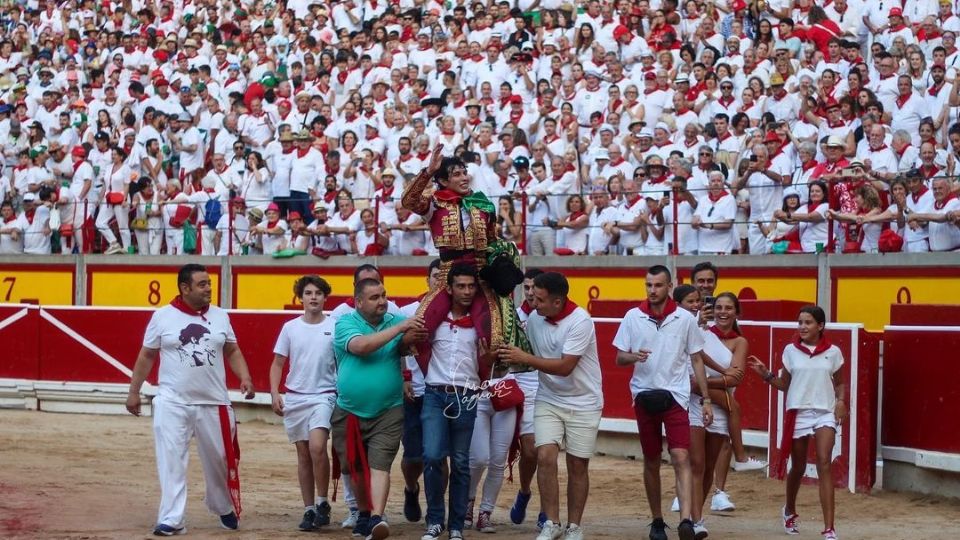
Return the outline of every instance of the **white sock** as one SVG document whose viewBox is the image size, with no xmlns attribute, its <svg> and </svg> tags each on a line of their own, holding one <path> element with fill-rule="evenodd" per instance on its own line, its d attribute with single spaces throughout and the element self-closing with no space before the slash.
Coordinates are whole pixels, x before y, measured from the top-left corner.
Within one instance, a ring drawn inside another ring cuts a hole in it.
<svg viewBox="0 0 960 540">
<path fill-rule="evenodd" d="M 305 506 L 305 511 L 309 511 L 314 510 L 316 509 L 312 506 Z"/>
<path fill-rule="evenodd" d="M 327 498 L 325 497 L 316 497 L 315 501 L 317 506 L 321 505 L 323 503 L 327 502 Z"/>
</svg>

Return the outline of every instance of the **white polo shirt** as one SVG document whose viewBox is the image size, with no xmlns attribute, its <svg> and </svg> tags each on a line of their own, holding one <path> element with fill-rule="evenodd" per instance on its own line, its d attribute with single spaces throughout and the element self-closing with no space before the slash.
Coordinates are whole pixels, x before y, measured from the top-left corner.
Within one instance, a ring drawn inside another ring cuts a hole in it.
<svg viewBox="0 0 960 540">
<path fill-rule="evenodd" d="M 791 374 L 790 388 L 786 396 L 786 410 L 809 409 L 833 411 L 836 403 L 832 379 L 833 374 L 842 367 L 844 360 L 841 350 L 836 345 L 830 345 L 823 351 L 812 355 L 806 345 L 791 343 L 786 346 L 782 354 L 784 368 Z"/>
<path fill-rule="evenodd" d="M 631 395 L 635 399 L 638 393 L 649 390 L 664 389 L 670 391 L 677 403 L 686 409 L 690 393 L 690 355 L 700 352 L 704 346 L 704 339 L 692 314 L 676 305 L 672 300 L 668 300 L 665 309 L 666 315 L 660 324 L 640 308 L 647 305 L 647 301 L 642 302 L 640 307 L 634 308 L 627 312 L 613 341 L 614 347 L 623 352 L 636 353 L 642 349 L 651 351 L 646 361 L 635 363 L 630 385 Z"/>
<path fill-rule="evenodd" d="M 301 316 L 284 324 L 277 339 L 273 352 L 289 359 L 289 371 L 284 385 L 288 391 L 303 394 L 318 394 L 336 391 L 336 363 L 333 346 L 335 320 L 328 316 L 318 324 L 308 324 Z"/>
<path fill-rule="evenodd" d="M 427 373 L 424 378 L 425 384 L 432 385 L 453 385 L 468 388 L 478 388 L 480 383 L 476 350 L 477 338 L 476 330 L 471 326 L 467 328 L 459 326 L 451 322 L 454 318 L 452 313 L 448 313 L 447 319 L 438 326 L 434 333 L 432 341 L 432 352 Z"/>
<path fill-rule="evenodd" d="M 146 330 L 142 346 L 160 351 L 160 362 L 158 378 L 158 396 L 169 401 L 189 405 L 218 405 L 230 403 L 226 388 L 223 349 L 225 343 L 236 343 L 236 337 L 226 310 L 211 305 L 203 317 L 184 313 L 170 304 L 154 311 Z"/>
<path fill-rule="evenodd" d="M 542 358 L 561 358 L 563 354 L 581 356 L 572 373 L 567 376 L 553 375 L 539 371 L 539 385 L 536 400 L 567 409 L 586 411 L 603 409 L 602 379 L 598 356 L 594 323 L 586 310 L 577 306 L 570 314 L 555 322 L 548 321 L 536 311 L 530 312 L 526 325 L 526 329 L 534 354 Z"/>
</svg>

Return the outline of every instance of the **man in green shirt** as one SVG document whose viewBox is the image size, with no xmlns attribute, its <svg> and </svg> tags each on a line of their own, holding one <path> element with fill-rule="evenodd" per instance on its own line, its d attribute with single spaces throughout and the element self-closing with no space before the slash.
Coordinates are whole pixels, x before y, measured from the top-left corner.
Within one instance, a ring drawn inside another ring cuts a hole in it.
<svg viewBox="0 0 960 540">
<path fill-rule="evenodd" d="M 387 313 L 387 297 L 382 283 L 375 279 L 363 279 L 356 283 L 354 291 L 356 310 L 341 317 L 335 325 L 334 349 L 338 364 L 337 403 L 331 418 L 334 446 L 340 461 L 350 472 L 360 511 L 355 531 L 362 536 L 381 540 L 389 535 L 389 527 L 382 518 L 389 490 L 389 472 L 399 447 L 403 429 L 403 395 L 402 356 L 410 344 L 428 338 L 422 319 Z"/>
</svg>

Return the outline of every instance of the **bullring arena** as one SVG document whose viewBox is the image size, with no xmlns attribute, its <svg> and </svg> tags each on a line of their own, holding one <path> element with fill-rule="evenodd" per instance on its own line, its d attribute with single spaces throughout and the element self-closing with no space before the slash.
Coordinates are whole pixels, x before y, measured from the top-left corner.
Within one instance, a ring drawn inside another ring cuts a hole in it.
<svg viewBox="0 0 960 540">
<path fill-rule="evenodd" d="M 0 277 L 10 288 L 0 311 L 0 404 L 10 410 L 0 410 L 0 538 L 146 538 L 154 524 L 159 495 L 150 418 L 133 418 L 122 410 L 131 371 L 151 311 L 170 302 L 176 268 L 189 260 L 206 263 L 215 281 L 214 303 L 235 310 L 231 317 L 259 394 L 251 403 L 232 393 L 238 413 L 243 512 L 239 531 L 223 531 L 204 508 L 202 474 L 193 448 L 189 472 L 187 520 L 191 537 L 254 538 L 299 538 L 308 536 L 294 529 L 302 508 L 297 494 L 295 453 L 270 410 L 266 374 L 277 329 L 301 308 L 290 300 L 290 284 L 299 275 L 314 272 L 327 278 L 335 290 L 327 308 L 347 294 L 355 259 L 331 259 L 322 267 L 309 260 L 280 266 L 215 258 L 169 258 L 147 265 L 133 265 L 115 257 L 80 258 L 78 263 L 40 257 L 31 266 L 0 261 Z M 791 257 L 788 270 L 777 260 L 744 257 L 723 259 L 717 291 L 732 290 L 745 302 L 744 331 L 755 354 L 774 367 L 778 348 L 793 334 L 797 305 L 816 302 L 828 309 L 834 341 L 845 349 L 856 384 L 849 390 L 855 415 L 844 425 L 834 453 L 838 528 L 846 539 L 941 538 L 960 517 L 959 447 L 951 430 L 942 429 L 944 413 L 960 408 L 952 363 L 932 351 L 955 350 L 960 334 L 955 327 L 957 299 L 955 257 L 926 255 L 920 261 L 909 256 Z M 525 263 L 565 272 L 571 281 L 571 298 L 589 308 L 596 319 L 606 402 L 597 457 L 591 461 L 591 489 L 583 525 L 590 538 L 645 539 L 649 522 L 634 426 L 627 410 L 629 370 L 614 367 L 609 344 L 624 306 L 635 300 L 645 267 L 657 261 L 640 258 L 629 268 L 598 260 L 588 264 L 545 258 Z M 712 538 L 753 539 L 779 538 L 783 534 L 778 512 L 784 485 L 760 472 L 730 473 L 728 490 L 738 506 L 733 513 L 705 513 Z M 751 453 L 768 460 L 767 448 L 777 429 L 776 402 L 755 375 L 737 393 L 744 404 L 745 439 Z M 424 290 L 423 259 L 380 259 L 388 292 L 396 300 L 416 297 Z M 497 539 L 532 538 L 537 534 L 530 517 L 523 525 L 510 524 L 507 515 L 517 484 L 505 483 L 493 515 Z M 424 523 L 405 523 L 402 513 L 402 484 L 396 460 L 386 515 L 396 538 L 419 538 Z M 817 538 L 820 517 L 815 488 L 803 487 L 797 504 L 805 526 L 800 538 Z M 667 262 L 680 281 L 687 281 L 696 257 L 672 257 Z M 673 496 L 671 468 L 663 466 L 664 510 Z M 348 538 L 350 532 L 331 526 L 319 534 L 325 538 Z M 343 519 L 344 506 L 334 501 L 333 520 Z M 237 381 L 228 375 L 228 388 L 236 391 Z M 676 523 L 676 514 L 665 513 L 668 524 Z M 566 479 L 561 459 L 561 487 Z M 466 537 L 484 537 L 471 530 Z"/>
</svg>

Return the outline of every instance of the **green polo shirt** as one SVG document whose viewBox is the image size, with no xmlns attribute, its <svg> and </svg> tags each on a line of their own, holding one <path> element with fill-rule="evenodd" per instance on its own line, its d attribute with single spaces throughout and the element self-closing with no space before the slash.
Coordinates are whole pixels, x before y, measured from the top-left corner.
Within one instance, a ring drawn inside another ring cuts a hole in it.
<svg viewBox="0 0 960 540">
<path fill-rule="evenodd" d="M 339 318 L 335 327 L 334 351 L 338 362 L 337 387 L 338 395 L 337 404 L 340 408 L 361 418 L 374 418 L 389 409 L 403 404 L 403 382 L 401 372 L 401 358 L 400 349 L 402 334 L 400 334 L 378 350 L 366 356 L 358 356 L 348 351 L 347 346 L 351 339 L 358 336 L 374 334 L 401 323 L 405 318 L 400 315 L 385 313 L 382 323 L 374 328 L 355 310 Z"/>
</svg>

